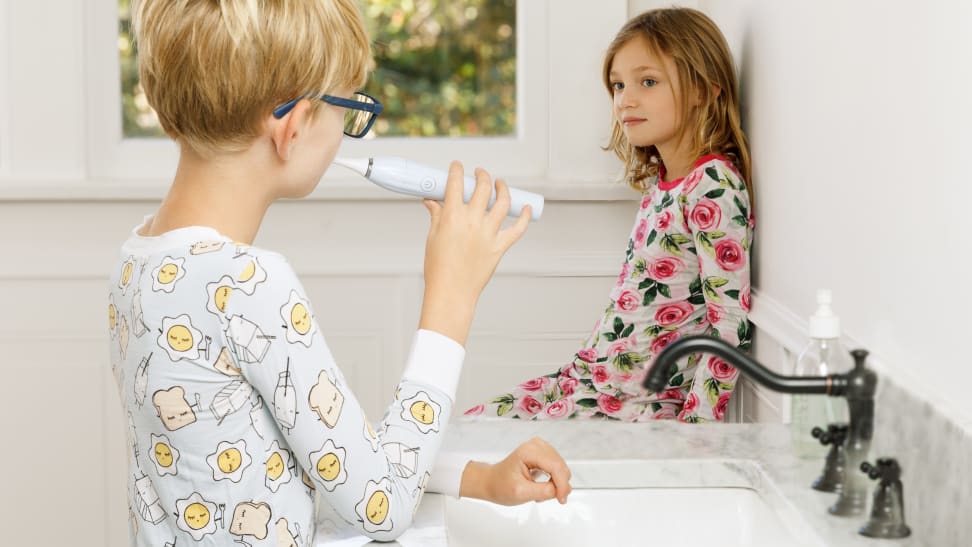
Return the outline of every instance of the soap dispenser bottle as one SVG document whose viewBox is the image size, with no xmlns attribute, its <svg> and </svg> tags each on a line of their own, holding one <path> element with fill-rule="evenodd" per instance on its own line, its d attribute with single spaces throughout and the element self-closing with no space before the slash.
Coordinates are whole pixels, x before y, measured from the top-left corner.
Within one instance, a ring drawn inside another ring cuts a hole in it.
<svg viewBox="0 0 972 547">
<path fill-rule="evenodd" d="M 839 319 L 831 310 L 832 295 L 828 289 L 819 289 L 816 294 L 818 308 L 810 318 L 809 325 L 810 342 L 797 358 L 794 371 L 794 376 L 825 376 L 831 374 L 844 372 L 850 369 L 849 353 L 840 345 L 840 328 Z M 822 457 L 827 449 L 811 433 L 815 427 L 825 429 L 831 424 L 846 423 L 848 419 L 846 404 L 842 398 L 817 395 L 806 395 L 794 394 L 791 399 L 791 430 L 795 452 L 799 457 L 810 458 Z"/>
</svg>

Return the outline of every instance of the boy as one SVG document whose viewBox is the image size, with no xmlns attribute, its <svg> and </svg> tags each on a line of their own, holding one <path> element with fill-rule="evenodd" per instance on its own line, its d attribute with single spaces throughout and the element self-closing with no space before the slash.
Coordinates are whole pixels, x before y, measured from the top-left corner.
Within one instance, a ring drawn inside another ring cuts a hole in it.
<svg viewBox="0 0 972 547">
<path fill-rule="evenodd" d="M 251 246 L 267 208 L 277 197 L 299 198 L 311 192 L 337 152 L 343 132 L 356 138 L 366 134 L 381 108 L 375 99 L 353 92 L 364 84 L 371 59 L 369 43 L 353 0 L 136 0 L 131 4 L 143 86 L 167 134 L 180 145 L 180 160 L 171 188 L 156 214 L 145 219 L 124 244 L 110 281 L 109 314 L 112 366 L 129 420 L 129 486 L 134 544 L 284 545 L 309 543 L 313 538 L 315 492 L 345 521 L 370 538 L 391 541 L 406 529 L 430 477 L 440 491 L 508 504 L 553 498 L 567 501 L 569 472 L 559 454 L 540 440 L 529 441 L 496 466 L 473 462 L 431 470 L 452 408 L 466 338 L 478 298 L 504 252 L 525 232 L 530 211 L 525 211 L 511 228 L 500 229 L 510 201 L 505 184 L 496 181 L 497 204 L 487 213 L 491 178 L 478 169 L 476 191 L 468 205 L 462 203 L 462 167 L 452 164 L 445 203 L 426 202 L 431 218 L 425 261 L 425 293 L 419 325 L 399 389 L 377 431 L 368 422 L 328 350 L 301 283 L 283 255 Z M 549 484 L 529 481 L 529 468 L 543 468 L 553 476 Z"/>
</svg>

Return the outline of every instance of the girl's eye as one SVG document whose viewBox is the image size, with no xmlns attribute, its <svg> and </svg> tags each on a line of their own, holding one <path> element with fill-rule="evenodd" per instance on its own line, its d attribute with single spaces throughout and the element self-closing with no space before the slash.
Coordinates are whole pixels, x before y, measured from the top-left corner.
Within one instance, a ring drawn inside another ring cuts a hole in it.
<svg viewBox="0 0 972 547">
<path fill-rule="evenodd" d="M 623 89 L 624 85 L 622 82 L 611 82 L 611 87 L 616 91 Z"/>
<path fill-rule="evenodd" d="M 652 79 L 643 79 L 642 84 L 646 87 L 652 87 L 658 84 L 656 81 Z"/>
</svg>

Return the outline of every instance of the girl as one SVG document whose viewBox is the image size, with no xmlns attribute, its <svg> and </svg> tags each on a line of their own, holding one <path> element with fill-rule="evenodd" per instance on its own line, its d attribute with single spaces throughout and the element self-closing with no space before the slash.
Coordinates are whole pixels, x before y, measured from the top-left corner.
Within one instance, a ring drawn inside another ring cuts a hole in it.
<svg viewBox="0 0 972 547">
<path fill-rule="evenodd" d="M 749 153 L 740 125 L 737 85 L 730 51 L 718 27 L 704 14 L 688 8 L 651 10 L 627 22 L 609 47 L 603 67 L 603 80 L 613 100 L 614 131 L 609 146 L 624 163 L 627 182 L 643 195 L 611 302 L 584 345 L 560 371 L 524 382 L 509 392 L 468 410 L 466 414 L 538 419 L 599 417 L 630 421 L 673 418 L 689 422 L 722 421 L 738 373 L 715 356 L 693 355 L 671 369 L 669 387 L 663 392 L 646 392 L 640 384 L 653 357 L 672 340 L 691 334 L 708 333 L 748 350 L 751 332 L 747 316 L 750 304 L 749 257 L 753 225 Z"/>
</svg>

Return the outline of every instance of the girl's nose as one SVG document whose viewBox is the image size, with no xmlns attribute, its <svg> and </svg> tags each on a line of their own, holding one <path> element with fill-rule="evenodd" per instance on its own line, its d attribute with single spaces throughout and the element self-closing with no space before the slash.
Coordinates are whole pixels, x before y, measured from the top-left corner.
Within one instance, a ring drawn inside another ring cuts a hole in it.
<svg viewBox="0 0 972 547">
<path fill-rule="evenodd" d="M 615 103 L 620 109 L 624 109 L 634 107 L 636 104 L 636 98 L 632 93 L 627 93 L 625 89 L 621 89 L 615 96 Z"/>
</svg>

